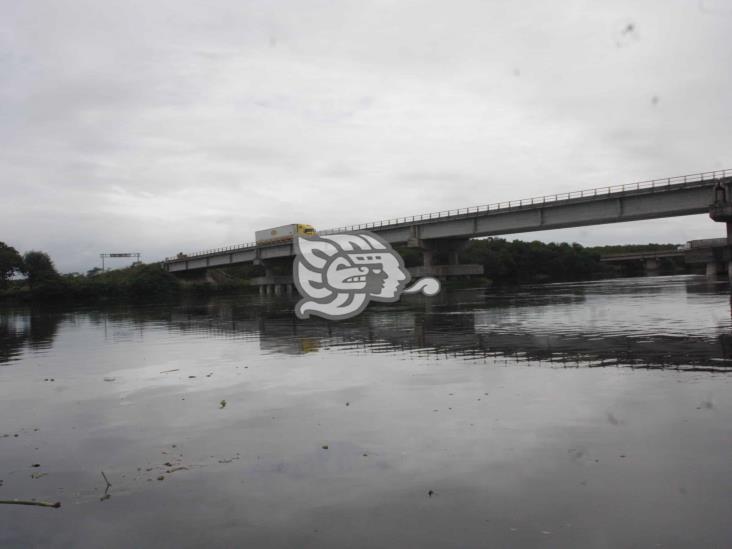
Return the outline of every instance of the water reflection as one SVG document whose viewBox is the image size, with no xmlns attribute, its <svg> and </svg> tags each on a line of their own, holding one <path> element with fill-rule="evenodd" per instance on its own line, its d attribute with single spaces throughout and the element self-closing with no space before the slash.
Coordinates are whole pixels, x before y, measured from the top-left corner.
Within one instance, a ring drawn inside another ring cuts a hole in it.
<svg viewBox="0 0 732 549">
<path fill-rule="evenodd" d="M 528 287 L 517 291 L 502 293 L 479 289 L 448 292 L 436 299 L 407 299 L 397 306 L 371 307 L 365 314 L 344 322 L 300 321 L 291 314 L 291 301 L 257 301 L 246 303 L 218 300 L 202 305 L 184 306 L 171 316 L 171 325 L 184 332 L 205 331 L 222 335 L 257 336 L 262 351 L 296 354 L 337 346 L 376 352 L 405 351 L 422 354 L 446 354 L 471 358 L 506 356 L 519 360 L 548 362 L 563 365 L 607 366 L 623 364 L 650 367 L 688 367 L 694 369 L 725 369 L 732 358 L 732 339 L 724 286 L 709 285 L 697 277 L 661 277 L 653 279 L 638 279 Z"/>
<path fill-rule="evenodd" d="M 365 314 L 341 323 L 294 318 L 291 301 L 253 296 L 191 300 L 167 306 L 96 308 L 54 312 L 28 309 L 1 312 L 0 499 L 25 498 L 64 502 L 61 510 L 42 515 L 17 506 L 0 512 L 0 547 L 142 547 L 203 545 L 229 547 L 347 547 L 362 539 L 371 547 L 559 547 L 700 546 L 723 547 L 730 538 L 728 445 L 732 415 L 730 375 L 586 367 L 610 365 L 723 370 L 732 351 L 732 339 L 726 286 L 680 277 L 529 287 L 499 293 L 481 289 L 449 291 L 435 299 L 410 298 L 397 304 L 370 307 Z"/>
<path fill-rule="evenodd" d="M 65 316 L 61 313 L 44 311 L 36 308 L 21 310 L 12 310 L 0 315 L 0 365 L 18 359 L 25 349 L 40 351 L 51 348 L 60 324 Z"/>
<path fill-rule="evenodd" d="M 447 291 L 436 298 L 411 297 L 393 305 L 372 305 L 363 315 L 338 323 L 318 319 L 298 320 L 292 313 L 294 300 L 243 296 L 183 301 L 175 306 L 121 307 L 103 310 L 79 311 L 67 315 L 26 311 L 0 316 L 0 364 L 16 359 L 27 348 L 49 348 L 62 321 L 74 325 L 86 321 L 103 331 L 107 340 L 122 341 L 143 335 L 146 329 L 163 329 L 185 334 L 256 340 L 262 352 L 298 355 L 336 347 L 348 350 L 373 353 L 402 351 L 422 355 L 446 355 L 470 358 L 505 357 L 522 361 L 536 361 L 565 366 L 605 366 L 624 365 L 660 368 L 720 369 L 732 366 L 732 333 L 725 285 L 709 284 L 698 277 L 660 277 L 536 286 L 505 292 L 477 289 Z"/>
</svg>

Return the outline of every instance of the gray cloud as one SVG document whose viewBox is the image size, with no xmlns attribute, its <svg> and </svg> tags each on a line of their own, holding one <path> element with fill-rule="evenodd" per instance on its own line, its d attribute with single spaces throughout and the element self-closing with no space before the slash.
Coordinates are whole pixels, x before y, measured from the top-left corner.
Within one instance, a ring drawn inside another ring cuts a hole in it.
<svg viewBox="0 0 732 549">
<path fill-rule="evenodd" d="M 275 2 L 99 2 L 91 1 L 19 2 L 0 0 L 0 238 L 21 249 L 45 249 L 64 271 L 93 267 L 100 251 L 141 251 L 148 261 L 178 252 L 252 240 L 255 229 L 290 222 L 306 222 L 327 227 L 727 167 L 730 146 L 731 45 L 732 15 L 722 0 L 633 2 L 457 2 Z M 689 218 L 539 233 L 527 237 L 597 243 L 683 240 L 720 235 L 723 230 L 701 215 Z"/>
</svg>

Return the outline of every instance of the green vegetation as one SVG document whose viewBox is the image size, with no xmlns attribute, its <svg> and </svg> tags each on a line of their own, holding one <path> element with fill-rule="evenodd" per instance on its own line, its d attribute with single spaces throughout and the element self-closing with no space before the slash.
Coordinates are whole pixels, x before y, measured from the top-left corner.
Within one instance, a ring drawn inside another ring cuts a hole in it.
<svg viewBox="0 0 732 549">
<path fill-rule="evenodd" d="M 130 267 L 85 276 L 73 275 L 63 277 L 71 296 L 83 299 L 91 299 L 100 297 L 109 299 L 120 298 L 135 300 L 148 299 L 162 299 L 172 297 L 178 292 L 179 286 L 177 279 L 172 275 L 163 270 L 160 265 L 154 264 L 149 265 L 137 264 Z"/>
<path fill-rule="evenodd" d="M 22 258 L 15 248 L 9 246 L 2 242 L 0 242 L 0 290 L 6 288 L 10 279 L 17 273 L 21 273 L 23 270 L 23 262 Z"/>
<path fill-rule="evenodd" d="M 139 264 L 127 268 L 104 272 L 96 268 L 85 275 L 73 274 L 61 275 L 57 272 L 49 256 L 43 252 L 31 251 L 23 256 L 22 268 L 16 271 L 25 275 L 25 279 L 15 280 L 7 280 L 5 286 L 0 292 L 0 298 L 28 301 L 40 300 L 47 301 L 65 301 L 124 300 L 137 300 L 164 299 L 176 295 L 180 288 L 179 281 L 156 264 L 147 265 Z"/>
<path fill-rule="evenodd" d="M 624 276 L 637 276 L 643 274 L 643 264 L 639 262 L 631 264 L 611 264 L 600 262 L 601 255 L 635 252 L 655 251 L 678 248 L 678 244 L 657 244 L 584 247 L 576 243 L 545 243 L 538 241 L 528 242 L 519 240 L 509 241 L 499 238 L 471 240 L 459 254 L 460 263 L 483 265 L 485 276 L 497 285 L 510 285 L 526 283 L 557 282 L 564 282 Z M 399 251 L 408 267 L 422 265 L 422 251 L 411 248 L 403 248 Z M 684 271 L 685 267 L 680 259 L 662 261 L 662 268 L 668 272 Z M 447 254 L 436 253 L 433 259 L 433 264 L 444 264 L 448 262 Z"/>
<path fill-rule="evenodd" d="M 650 244 L 634 245 L 611 245 L 591 247 L 586 249 L 601 255 L 606 255 L 628 253 L 634 253 L 654 251 L 675 250 L 679 247 L 679 244 L 666 244 L 648 243 Z"/>
<path fill-rule="evenodd" d="M 37 251 L 29 251 L 24 254 L 22 271 L 26 276 L 26 280 L 31 288 L 54 285 L 59 283 L 61 278 L 48 254 Z"/>
<path fill-rule="evenodd" d="M 600 253 L 577 244 L 530 242 L 515 240 L 511 242 L 498 238 L 471 240 L 459 254 L 460 263 L 483 265 L 485 274 L 494 284 L 505 285 L 538 282 L 553 282 L 582 280 L 612 276 L 616 273 L 613 268 L 600 262 Z M 422 265 L 422 251 L 406 248 L 399 251 L 408 267 Z M 448 262 L 447 254 L 436 253 L 433 259 L 434 264 L 444 264 Z"/>
<path fill-rule="evenodd" d="M 472 241 L 461 255 L 461 262 L 482 264 L 488 277 L 498 284 L 511 284 L 533 282 L 551 282 L 583 280 L 607 276 L 609 272 L 604 264 L 600 263 L 599 254 L 591 252 L 578 244 L 530 242 L 515 240 L 511 242 L 501 239 L 485 239 Z"/>
</svg>

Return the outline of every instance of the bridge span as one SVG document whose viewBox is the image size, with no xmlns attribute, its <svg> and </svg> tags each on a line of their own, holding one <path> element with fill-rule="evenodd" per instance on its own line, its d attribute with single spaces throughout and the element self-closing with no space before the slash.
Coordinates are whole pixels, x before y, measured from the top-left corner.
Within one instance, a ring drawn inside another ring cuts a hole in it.
<svg viewBox="0 0 732 549">
<path fill-rule="evenodd" d="M 727 238 L 714 238 L 708 239 L 692 240 L 676 249 L 650 250 L 649 251 L 608 254 L 601 257 L 601 262 L 612 263 L 643 263 L 646 274 L 653 275 L 659 272 L 661 260 L 680 258 L 685 264 L 702 264 L 706 266 L 706 276 L 710 279 L 716 279 L 718 275 L 728 273 L 729 263 L 732 258 Z"/>
<path fill-rule="evenodd" d="M 425 273 L 439 266 L 445 276 L 477 273 L 475 266 L 458 265 L 457 255 L 462 245 L 472 238 L 575 227 L 708 213 L 713 204 L 727 203 L 727 196 L 732 196 L 732 170 L 715 171 L 591 189 L 499 203 L 429 213 L 323 230 L 318 234 L 328 234 L 369 230 L 377 233 L 388 242 L 422 249 Z M 292 242 L 256 246 L 254 242 L 166 258 L 164 267 L 173 274 L 247 263 L 266 265 L 270 262 L 294 256 Z M 445 266 L 432 265 L 434 252 L 448 252 L 450 265 Z"/>
</svg>

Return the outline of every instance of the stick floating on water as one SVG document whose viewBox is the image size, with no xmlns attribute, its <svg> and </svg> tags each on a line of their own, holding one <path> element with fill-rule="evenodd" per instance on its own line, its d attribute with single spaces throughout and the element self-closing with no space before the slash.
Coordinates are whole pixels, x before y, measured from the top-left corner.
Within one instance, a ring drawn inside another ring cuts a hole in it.
<svg viewBox="0 0 732 549">
<path fill-rule="evenodd" d="M 16 499 L 12 500 L 0 500 L 0 504 L 21 505 L 34 506 L 54 508 L 60 508 L 62 503 L 58 502 L 53 502 L 55 503 L 41 501 L 29 500 L 21 500 Z"/>
</svg>

